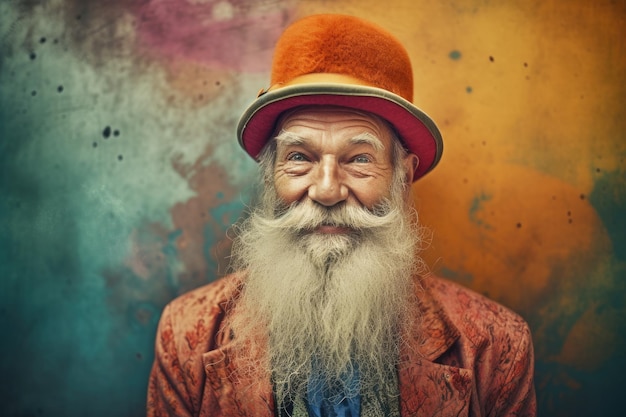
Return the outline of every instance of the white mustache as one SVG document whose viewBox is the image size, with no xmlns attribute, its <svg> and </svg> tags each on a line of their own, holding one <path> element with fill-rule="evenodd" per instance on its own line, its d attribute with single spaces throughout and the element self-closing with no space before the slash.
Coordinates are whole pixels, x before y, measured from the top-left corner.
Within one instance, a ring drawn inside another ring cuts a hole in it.
<svg viewBox="0 0 626 417">
<path fill-rule="evenodd" d="M 338 206 L 326 207 L 312 201 L 308 200 L 301 203 L 294 203 L 276 218 L 272 219 L 263 219 L 263 225 L 271 228 L 286 229 L 297 232 L 311 230 L 325 225 L 350 228 L 356 231 L 362 231 L 383 228 L 397 220 L 400 213 L 397 208 L 392 208 L 390 203 L 385 202 L 373 210 L 345 203 Z"/>
</svg>

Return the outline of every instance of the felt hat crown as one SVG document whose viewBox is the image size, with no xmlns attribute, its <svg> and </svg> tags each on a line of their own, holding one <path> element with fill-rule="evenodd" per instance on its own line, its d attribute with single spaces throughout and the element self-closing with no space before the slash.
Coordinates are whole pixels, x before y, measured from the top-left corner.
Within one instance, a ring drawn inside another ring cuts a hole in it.
<svg viewBox="0 0 626 417">
<path fill-rule="evenodd" d="M 407 150 L 417 155 L 420 160 L 414 174 L 414 181 L 431 170 L 439 162 L 443 146 L 440 132 L 429 116 L 412 104 L 413 96 L 413 72 L 408 54 L 400 42 L 385 30 L 371 23 L 352 16 L 326 14 L 309 16 L 295 22 L 284 31 L 276 45 L 272 64 L 271 85 L 267 90 L 263 90 L 241 117 L 237 130 L 239 142 L 249 155 L 256 159 L 267 142 L 275 132 L 277 122 L 283 112 L 297 107 L 311 105 L 346 107 L 375 114 L 390 123 Z"/>
</svg>

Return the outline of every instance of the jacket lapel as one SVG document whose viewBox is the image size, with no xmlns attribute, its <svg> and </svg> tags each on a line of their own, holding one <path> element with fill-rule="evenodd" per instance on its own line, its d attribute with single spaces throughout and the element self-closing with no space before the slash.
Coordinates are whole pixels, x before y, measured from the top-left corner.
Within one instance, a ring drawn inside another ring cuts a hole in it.
<svg viewBox="0 0 626 417">
<path fill-rule="evenodd" d="M 274 401 L 270 379 L 261 373 L 257 374 L 250 373 L 242 375 L 236 372 L 246 368 L 247 364 L 243 363 L 243 358 L 233 353 L 233 344 L 229 344 L 216 350 L 203 354 L 203 361 L 207 379 L 208 388 L 216 398 L 223 416 L 273 417 L 274 413 Z"/>
<path fill-rule="evenodd" d="M 433 298 L 427 288 L 418 294 L 421 316 L 404 335 L 400 356 L 399 374 L 400 406 L 402 416 L 462 416 L 468 414 L 473 383 L 473 370 L 440 364 L 435 361 L 449 350 L 457 340 L 460 334 L 457 328 L 450 322 L 442 308 Z"/>
</svg>

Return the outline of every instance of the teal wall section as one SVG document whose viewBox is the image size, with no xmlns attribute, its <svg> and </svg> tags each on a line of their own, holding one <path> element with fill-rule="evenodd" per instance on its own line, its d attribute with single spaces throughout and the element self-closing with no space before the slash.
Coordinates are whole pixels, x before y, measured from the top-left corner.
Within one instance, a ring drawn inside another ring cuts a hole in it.
<svg viewBox="0 0 626 417">
<path fill-rule="evenodd" d="M 238 116 L 266 76 L 257 67 L 269 63 L 273 35 L 255 53 L 257 69 L 243 69 L 242 51 L 224 50 L 220 56 L 197 57 L 175 49 L 189 39 L 154 46 L 148 24 L 158 24 L 163 12 L 137 2 L 5 1 L 0 4 L 2 50 L 0 65 L 0 215 L 0 324 L 2 331 L 0 376 L 0 414 L 6 416 L 132 416 L 142 415 L 156 324 L 165 303 L 182 292 L 213 280 L 225 264 L 214 254 L 227 254 L 226 228 L 241 215 L 248 198 L 247 183 L 255 164 L 239 151 L 232 132 Z M 277 32 L 289 12 L 276 3 L 277 11 L 249 10 L 250 22 L 278 12 Z M 245 31 L 237 28 L 232 39 L 243 39 Z M 137 29 L 141 24 L 147 33 L 143 41 Z M 212 43 L 226 38 L 217 32 Z"/>
</svg>

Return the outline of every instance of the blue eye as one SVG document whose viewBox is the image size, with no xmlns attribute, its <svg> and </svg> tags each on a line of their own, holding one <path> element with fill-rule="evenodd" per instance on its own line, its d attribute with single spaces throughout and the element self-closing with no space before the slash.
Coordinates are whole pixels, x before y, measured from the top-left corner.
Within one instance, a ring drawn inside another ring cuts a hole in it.
<svg viewBox="0 0 626 417">
<path fill-rule="evenodd" d="M 358 163 L 367 163 L 371 162 L 371 161 L 369 157 L 365 155 L 360 155 L 353 158 L 353 162 Z"/>
<path fill-rule="evenodd" d="M 287 158 L 290 161 L 303 162 L 308 160 L 305 155 L 299 152 L 296 152 L 289 154 Z"/>
</svg>

